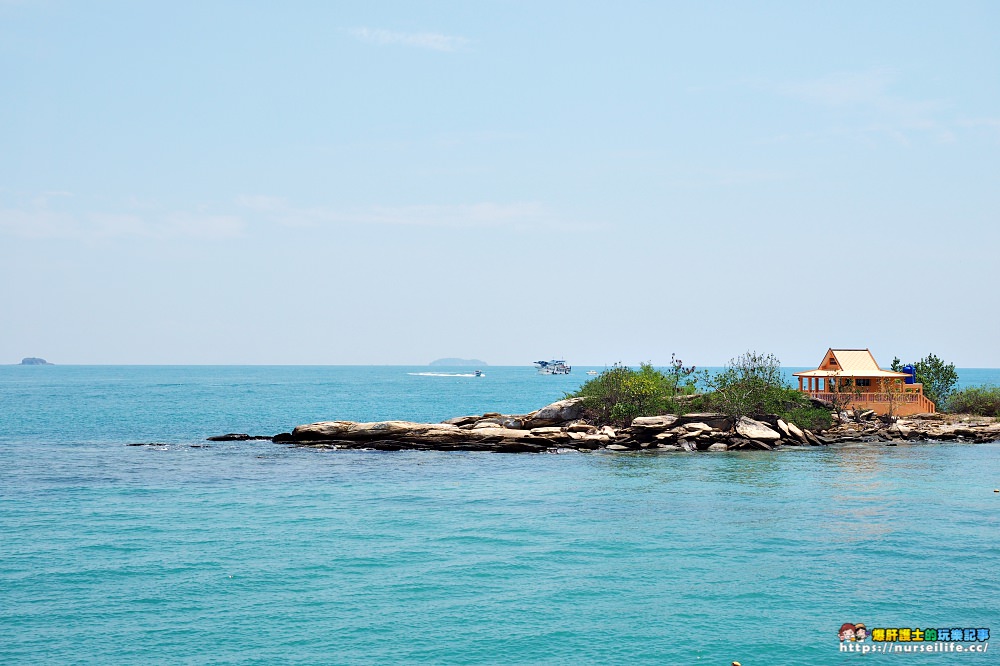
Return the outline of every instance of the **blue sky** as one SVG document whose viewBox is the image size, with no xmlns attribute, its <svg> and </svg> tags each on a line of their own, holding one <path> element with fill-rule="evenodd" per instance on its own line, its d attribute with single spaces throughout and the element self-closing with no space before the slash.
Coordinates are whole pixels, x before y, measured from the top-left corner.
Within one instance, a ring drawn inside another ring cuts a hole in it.
<svg viewBox="0 0 1000 666">
<path fill-rule="evenodd" d="M 0 0 L 0 363 L 35 354 L 58 363 L 425 363 L 440 356 L 475 356 L 493 364 L 524 364 L 543 357 L 562 356 L 579 365 L 669 361 L 671 351 L 699 365 L 717 365 L 748 349 L 775 353 L 787 365 L 814 365 L 828 346 L 870 347 L 882 363 L 932 352 L 965 367 L 1000 367 L 997 248 L 1000 240 L 1000 3 L 867 3 L 293 2 L 129 3 Z"/>
</svg>

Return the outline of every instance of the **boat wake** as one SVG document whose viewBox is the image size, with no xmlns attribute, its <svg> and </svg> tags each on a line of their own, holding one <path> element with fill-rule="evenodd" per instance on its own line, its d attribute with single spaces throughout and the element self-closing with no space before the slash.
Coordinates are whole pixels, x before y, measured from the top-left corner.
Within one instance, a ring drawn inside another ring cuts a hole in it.
<svg viewBox="0 0 1000 666">
<path fill-rule="evenodd" d="M 486 373 L 448 373 L 426 372 L 409 372 L 408 375 L 417 376 L 447 377 L 484 377 Z"/>
</svg>

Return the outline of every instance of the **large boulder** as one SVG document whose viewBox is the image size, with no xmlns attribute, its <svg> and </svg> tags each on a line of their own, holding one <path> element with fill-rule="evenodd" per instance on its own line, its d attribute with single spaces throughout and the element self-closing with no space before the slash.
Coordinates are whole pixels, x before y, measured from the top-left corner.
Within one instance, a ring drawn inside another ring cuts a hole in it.
<svg viewBox="0 0 1000 666">
<path fill-rule="evenodd" d="M 355 424 L 355 422 L 349 421 L 326 421 L 296 426 L 293 430 L 292 435 L 297 441 L 313 441 L 346 439 L 346 436 Z"/>
<path fill-rule="evenodd" d="M 674 425 L 679 418 L 675 415 L 659 415 L 661 416 L 638 417 L 632 420 L 631 427 L 635 429 L 645 429 L 664 430 Z"/>
<path fill-rule="evenodd" d="M 798 439 L 804 443 L 809 443 L 803 431 L 792 422 L 788 422 L 787 425 L 790 434 Z"/>
<path fill-rule="evenodd" d="M 493 428 L 486 427 L 467 431 L 462 431 L 462 436 L 471 440 L 489 443 L 502 441 L 507 442 L 526 442 L 531 441 L 532 435 L 529 431 L 517 429 L 511 429 L 498 426 Z"/>
<path fill-rule="evenodd" d="M 293 431 L 292 436 L 299 441 L 345 440 L 350 441 L 379 440 L 394 440 L 406 437 L 423 436 L 438 440 L 445 439 L 457 439 L 468 436 L 468 432 L 463 430 L 452 424 L 432 424 L 401 421 L 389 421 L 360 423 L 348 421 L 329 421 L 297 426 Z"/>
<path fill-rule="evenodd" d="M 552 403 L 528 415 L 523 422 L 523 427 L 527 429 L 557 425 L 578 419 L 583 411 L 584 398 L 571 398 Z"/>
<path fill-rule="evenodd" d="M 475 415 L 468 416 L 461 416 L 448 419 L 441 422 L 444 424 L 454 425 L 460 427 L 468 425 L 470 426 L 480 420 L 483 416 Z"/>
<path fill-rule="evenodd" d="M 733 427 L 734 420 L 731 417 L 721 413 L 701 412 L 693 412 L 679 416 L 677 420 L 677 425 L 681 425 L 699 422 L 707 425 L 714 429 L 723 431 L 727 431 Z"/>
<path fill-rule="evenodd" d="M 747 439 L 767 442 L 780 440 L 780 434 L 773 430 L 767 425 L 759 421 L 745 417 L 741 417 L 735 427 L 737 433 L 741 436 Z"/>
</svg>

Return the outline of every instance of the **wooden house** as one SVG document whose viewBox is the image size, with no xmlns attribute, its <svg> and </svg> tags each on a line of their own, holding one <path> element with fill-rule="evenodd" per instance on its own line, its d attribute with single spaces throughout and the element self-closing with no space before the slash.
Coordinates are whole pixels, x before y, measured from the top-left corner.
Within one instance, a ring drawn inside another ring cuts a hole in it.
<svg viewBox="0 0 1000 666">
<path fill-rule="evenodd" d="M 923 395 L 923 385 L 915 382 L 912 374 L 880 369 L 869 349 L 834 349 L 830 348 L 816 370 L 793 373 L 798 379 L 800 391 L 813 397 L 833 402 L 839 402 L 852 409 L 870 409 L 881 415 L 892 413 L 896 416 L 906 416 L 919 413 L 932 413 L 936 411 L 934 403 Z"/>
</svg>

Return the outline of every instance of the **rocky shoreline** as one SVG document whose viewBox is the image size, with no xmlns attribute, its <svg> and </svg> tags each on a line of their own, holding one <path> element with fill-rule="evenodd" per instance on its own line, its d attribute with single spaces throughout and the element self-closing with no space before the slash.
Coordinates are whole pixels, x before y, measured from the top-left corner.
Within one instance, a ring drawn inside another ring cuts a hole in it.
<svg viewBox="0 0 1000 666">
<path fill-rule="evenodd" d="M 585 421 L 582 398 L 560 400 L 527 415 L 490 413 L 452 418 L 440 423 L 327 421 L 297 426 L 292 432 L 268 437 L 233 433 L 207 438 L 211 441 L 235 441 L 262 439 L 304 447 L 338 449 L 477 451 L 509 453 L 538 453 L 565 450 L 590 451 L 602 449 L 610 451 L 683 451 L 772 450 L 781 446 L 819 446 L 849 442 L 893 444 L 900 441 L 949 440 L 983 442 L 1000 440 L 1000 423 L 992 419 L 939 414 L 917 415 L 886 424 L 871 412 L 858 414 L 834 413 L 834 427 L 816 433 L 771 415 L 736 419 L 719 413 L 695 413 L 634 418 L 629 427 L 596 426 Z"/>
</svg>

